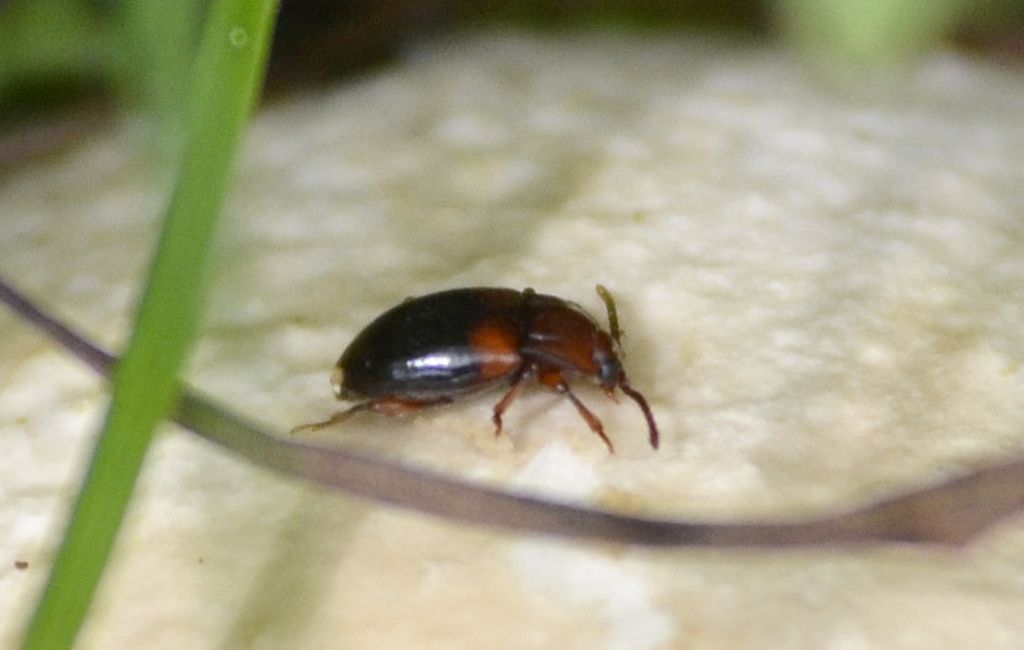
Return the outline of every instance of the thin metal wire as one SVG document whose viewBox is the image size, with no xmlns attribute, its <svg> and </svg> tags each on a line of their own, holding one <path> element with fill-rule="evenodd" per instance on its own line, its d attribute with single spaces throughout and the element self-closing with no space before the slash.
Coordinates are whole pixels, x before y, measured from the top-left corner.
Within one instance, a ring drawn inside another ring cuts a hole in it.
<svg viewBox="0 0 1024 650">
<path fill-rule="evenodd" d="M 208 441 L 242 455 L 258 465 L 357 496 L 462 522 L 530 533 L 655 546 L 694 547 L 797 547 L 858 543 L 874 541 L 962 544 L 998 520 L 1024 508 L 1024 459 L 985 468 L 941 484 L 889 498 L 860 509 L 793 523 L 749 523 L 719 524 L 642 518 L 591 509 L 492 489 L 349 450 L 325 448 L 279 438 L 231 414 L 191 391 L 184 390 L 174 415 L 175 421 Z M 117 359 L 36 306 L 29 299 L 0 278 L 0 300 L 100 373 L 109 376 Z"/>
</svg>

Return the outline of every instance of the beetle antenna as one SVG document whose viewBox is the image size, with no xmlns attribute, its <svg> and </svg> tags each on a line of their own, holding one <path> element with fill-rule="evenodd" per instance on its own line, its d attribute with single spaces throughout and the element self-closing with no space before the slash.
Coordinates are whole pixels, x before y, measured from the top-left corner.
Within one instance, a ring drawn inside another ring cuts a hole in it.
<svg viewBox="0 0 1024 650">
<path fill-rule="evenodd" d="M 660 436 L 653 414 L 646 400 L 641 393 L 633 388 L 629 383 L 624 372 L 620 374 L 619 385 L 620 389 L 637 403 L 643 412 L 649 428 L 649 438 L 652 448 L 658 449 Z"/>
<path fill-rule="evenodd" d="M 600 284 L 595 285 L 596 292 L 605 304 L 610 328 L 610 333 L 617 346 L 621 348 L 621 340 L 622 332 L 620 328 L 617 313 L 617 309 L 612 295 L 607 288 Z"/>
</svg>

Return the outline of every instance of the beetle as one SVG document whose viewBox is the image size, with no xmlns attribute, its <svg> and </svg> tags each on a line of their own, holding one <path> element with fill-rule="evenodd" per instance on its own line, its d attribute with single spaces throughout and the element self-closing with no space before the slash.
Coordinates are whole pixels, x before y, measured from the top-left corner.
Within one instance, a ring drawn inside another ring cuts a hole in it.
<svg viewBox="0 0 1024 650">
<path fill-rule="evenodd" d="M 614 447 L 604 431 L 601 421 L 579 400 L 570 387 L 570 379 L 585 379 L 595 383 L 616 402 L 616 387 L 636 402 L 648 425 L 650 445 L 657 450 L 660 435 L 651 410 L 644 396 L 630 385 L 620 360 L 621 338 L 614 298 L 602 285 L 595 287 L 606 308 L 610 331 L 606 331 L 577 304 L 527 288 L 522 291 L 504 288 L 460 288 L 410 298 L 380 315 L 356 336 L 340 357 L 330 380 L 338 400 L 364 400 L 322 421 L 296 427 L 293 432 L 320 429 L 343 420 L 362 410 L 397 415 L 451 402 L 459 396 L 501 383 L 509 387 L 492 412 L 497 436 L 502 433 L 502 417 L 530 379 L 569 399 L 589 426 L 614 454 Z"/>
</svg>

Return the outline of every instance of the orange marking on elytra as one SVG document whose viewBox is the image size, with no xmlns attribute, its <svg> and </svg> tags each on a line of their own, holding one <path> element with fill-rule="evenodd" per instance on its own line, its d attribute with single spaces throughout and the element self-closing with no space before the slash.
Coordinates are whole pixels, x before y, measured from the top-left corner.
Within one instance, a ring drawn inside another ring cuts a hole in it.
<svg viewBox="0 0 1024 650">
<path fill-rule="evenodd" d="M 515 330 L 504 324 L 483 323 L 474 327 L 469 336 L 470 344 L 476 353 L 480 355 L 481 363 L 481 375 L 483 379 L 493 379 L 507 375 L 517 369 L 522 364 L 522 359 L 519 353 L 519 344 Z"/>
</svg>

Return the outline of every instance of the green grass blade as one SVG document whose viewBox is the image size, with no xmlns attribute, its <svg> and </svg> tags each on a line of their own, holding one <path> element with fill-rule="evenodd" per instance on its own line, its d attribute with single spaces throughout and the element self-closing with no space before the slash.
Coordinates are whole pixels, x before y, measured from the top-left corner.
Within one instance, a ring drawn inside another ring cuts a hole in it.
<svg viewBox="0 0 1024 650">
<path fill-rule="evenodd" d="M 190 92 L 193 99 L 187 121 L 188 135 L 180 174 L 167 212 L 164 229 L 131 341 L 115 374 L 113 400 L 50 579 L 25 638 L 25 649 L 56 650 L 70 647 L 85 616 L 124 515 L 155 426 L 169 412 L 177 398 L 177 374 L 197 329 L 203 294 L 202 281 L 215 223 L 226 189 L 231 162 L 261 80 L 277 0 L 219 0 L 211 6 L 196 61 Z"/>
</svg>

